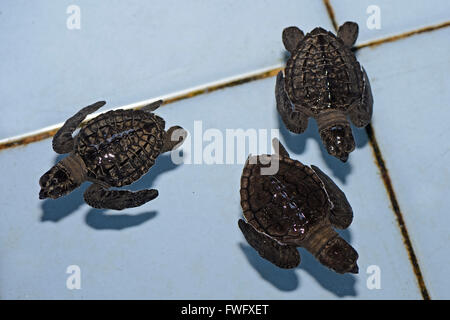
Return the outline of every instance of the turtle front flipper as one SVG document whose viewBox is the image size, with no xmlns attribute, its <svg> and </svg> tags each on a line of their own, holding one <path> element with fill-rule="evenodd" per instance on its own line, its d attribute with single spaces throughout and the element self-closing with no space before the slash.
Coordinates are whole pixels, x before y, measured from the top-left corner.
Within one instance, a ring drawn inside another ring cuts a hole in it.
<svg viewBox="0 0 450 320">
<path fill-rule="evenodd" d="M 127 208 L 138 207 L 154 199 L 158 196 L 158 191 L 155 189 L 148 189 L 135 192 L 124 190 L 106 190 L 103 186 L 94 183 L 88 188 L 84 194 L 84 198 L 87 204 L 95 208 L 104 209 L 122 210 Z"/>
<path fill-rule="evenodd" d="M 334 183 L 330 177 L 323 172 L 317 167 L 311 164 L 311 167 L 320 179 L 322 182 L 326 190 L 330 200 L 333 204 L 333 208 L 331 209 L 330 220 L 331 224 L 335 227 L 341 229 L 345 229 L 352 223 L 353 217 L 353 212 L 351 207 L 345 195 L 341 189 Z"/>
<path fill-rule="evenodd" d="M 162 153 L 173 150 L 177 148 L 182 145 L 187 136 L 187 133 L 182 127 L 178 126 L 174 126 L 170 128 L 169 128 L 165 135 L 164 140 L 163 146 L 161 152 Z"/>
<path fill-rule="evenodd" d="M 350 108 L 349 115 L 350 120 L 352 121 L 355 126 L 360 127 L 365 127 L 370 121 L 372 116 L 373 110 L 373 98 L 370 83 L 367 75 L 364 68 L 360 67 L 363 73 L 363 87 L 362 92 L 361 99 L 356 101 Z"/>
<path fill-rule="evenodd" d="M 107 103 L 104 101 L 98 101 L 98 102 L 83 108 L 65 122 L 63 126 L 59 129 L 53 138 L 52 143 L 53 148 L 56 153 L 63 154 L 68 153 L 72 151 L 74 146 L 74 140 L 72 136 L 73 133 L 81 123 L 85 119 L 87 115 L 93 113 L 101 107 Z"/>
<path fill-rule="evenodd" d="M 301 133 L 305 131 L 308 125 L 308 116 L 300 111 L 294 109 L 292 104 L 287 95 L 285 91 L 285 83 L 283 73 L 284 72 L 280 71 L 277 76 L 276 85 L 275 89 L 277 109 L 283 122 L 289 131 L 296 133 Z"/>
<path fill-rule="evenodd" d="M 287 245 L 280 245 L 277 241 L 254 229 L 251 225 L 240 219 L 238 222 L 239 227 L 248 243 L 256 250 L 261 257 L 281 268 L 289 269 L 297 267 L 300 262 L 300 255 L 296 247 Z"/>
</svg>

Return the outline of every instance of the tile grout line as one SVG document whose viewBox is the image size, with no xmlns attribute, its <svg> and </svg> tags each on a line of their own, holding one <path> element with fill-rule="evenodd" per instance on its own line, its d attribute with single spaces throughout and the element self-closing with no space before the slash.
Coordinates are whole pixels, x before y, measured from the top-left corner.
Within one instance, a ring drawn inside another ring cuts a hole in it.
<svg viewBox="0 0 450 320">
<path fill-rule="evenodd" d="M 431 299 L 427 289 L 421 269 L 416 255 L 404 220 L 403 215 L 398 202 L 389 173 L 375 136 L 373 128 L 369 122 L 365 129 L 368 136 L 375 160 L 378 167 L 387 193 L 401 233 L 403 240 L 405 246 L 421 293 L 424 300 L 429 300 Z"/>
<path fill-rule="evenodd" d="M 403 239 L 403 242 L 407 251 L 413 271 L 415 275 L 419 289 L 424 300 L 429 300 L 431 299 L 427 289 L 421 269 L 416 255 L 400 208 L 386 164 L 379 147 L 372 125 L 369 123 L 365 128 L 373 153 L 376 163 L 378 167 L 395 216 Z M 438 29 L 449 26 L 450 22 L 446 22 L 439 25 L 432 26 L 419 29 L 369 42 L 365 44 L 355 47 L 358 49 L 370 46 L 376 46 L 382 43 L 391 42 L 417 34 Z M 336 31 L 338 30 L 338 26 L 333 9 L 329 1 L 330 0 L 323 0 L 329 16 Z"/>
<path fill-rule="evenodd" d="M 115 109 L 123 108 L 124 109 L 139 109 L 147 104 L 160 99 L 164 100 L 164 105 L 183 100 L 222 89 L 236 86 L 242 84 L 275 76 L 283 67 L 281 63 L 277 65 L 236 76 L 232 76 L 227 78 L 190 88 L 170 94 L 126 105 Z M 23 134 L 7 138 L 0 139 L 0 151 L 16 147 L 23 146 L 52 137 L 64 123 L 61 123 Z M 367 47 L 377 46 L 387 42 L 391 42 L 414 35 L 439 29 L 450 26 L 450 21 L 443 23 L 413 30 L 401 34 L 369 41 L 356 46 L 355 50 Z M 333 10 L 328 0 L 323 0 L 334 26 L 337 25 L 335 19 Z M 90 119 L 98 115 L 98 112 L 87 117 L 84 123 Z M 114 109 L 106 109 L 102 112 L 108 111 Z"/>
<path fill-rule="evenodd" d="M 337 31 L 339 27 L 337 23 L 337 19 L 336 19 L 334 11 L 330 2 L 328 1 L 330 0 L 323 0 L 323 2 L 325 6 L 329 17 L 331 21 L 333 27 L 335 31 Z"/>
<path fill-rule="evenodd" d="M 361 49 L 367 47 L 375 47 L 381 44 L 392 42 L 406 38 L 415 35 L 440 29 L 450 26 L 450 20 L 445 22 L 441 23 L 420 28 L 405 32 L 399 34 L 386 37 L 369 41 L 356 46 L 356 49 Z"/>
</svg>

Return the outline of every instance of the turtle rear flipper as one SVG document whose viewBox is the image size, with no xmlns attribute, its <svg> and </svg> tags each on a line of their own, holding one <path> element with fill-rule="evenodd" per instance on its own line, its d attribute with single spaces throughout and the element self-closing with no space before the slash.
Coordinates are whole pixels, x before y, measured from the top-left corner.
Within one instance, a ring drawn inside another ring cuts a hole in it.
<svg viewBox="0 0 450 320">
<path fill-rule="evenodd" d="M 287 245 L 280 245 L 277 241 L 254 229 L 251 225 L 241 219 L 238 221 L 239 227 L 248 243 L 258 252 L 261 257 L 281 268 L 289 269 L 297 267 L 300 262 L 300 255 L 296 247 Z"/>
<path fill-rule="evenodd" d="M 187 133 L 182 127 L 178 126 L 174 126 L 170 128 L 169 128 L 166 133 L 164 139 L 163 146 L 161 152 L 162 153 L 169 151 L 175 150 L 176 149 L 183 144 L 183 143 L 187 136 Z"/>
<path fill-rule="evenodd" d="M 286 126 L 288 130 L 294 133 L 301 133 L 305 131 L 308 125 L 308 116 L 302 112 L 294 109 L 291 102 L 288 97 L 285 91 L 285 83 L 283 73 L 284 72 L 280 71 L 277 76 L 276 82 L 276 86 L 275 90 L 276 98 L 277 109 L 279 113 L 282 120 Z"/>
<path fill-rule="evenodd" d="M 354 23 L 356 22 L 351 22 L 347 21 L 347 22 L 340 26 L 338 32 L 337 31 L 337 36 L 343 40 L 344 44 L 351 48 L 354 44 L 356 41 L 358 36 L 359 30 L 358 24 Z"/>
<path fill-rule="evenodd" d="M 301 41 L 304 37 L 304 35 L 303 31 L 298 28 L 294 26 L 286 28 L 283 30 L 282 37 L 283 43 L 285 47 L 290 53 L 294 52 L 297 47 Z"/>
<path fill-rule="evenodd" d="M 345 195 L 341 189 L 332 181 L 330 177 L 323 172 L 317 167 L 311 164 L 311 167 L 323 183 L 328 195 L 330 200 L 333 204 L 333 208 L 331 210 L 330 221 L 334 227 L 341 229 L 345 229 L 352 223 L 353 217 L 353 211 Z"/>
<path fill-rule="evenodd" d="M 289 154 L 283 145 L 279 140 L 278 138 L 273 138 L 272 141 L 272 145 L 274 149 L 276 154 L 289 158 Z"/>
<path fill-rule="evenodd" d="M 104 101 L 98 101 L 98 102 L 83 108 L 65 122 L 63 126 L 59 129 L 53 138 L 52 143 L 53 148 L 56 153 L 63 154 L 68 153 L 72 151 L 74 146 L 74 140 L 72 136 L 73 133 L 81 123 L 85 119 L 87 115 L 92 113 L 96 111 L 101 107 L 107 103 Z"/>
<path fill-rule="evenodd" d="M 140 109 L 143 111 L 148 112 L 152 112 L 156 110 L 160 107 L 163 102 L 163 100 L 159 100 L 145 106 Z"/>
<path fill-rule="evenodd" d="M 151 200 L 155 199 L 158 195 L 158 191 L 155 189 L 148 189 L 135 192 L 124 190 L 108 190 L 98 184 L 92 184 L 86 191 L 84 194 L 84 198 L 87 204 L 95 208 L 121 210 L 128 208 L 137 207 L 142 205 Z"/>
</svg>

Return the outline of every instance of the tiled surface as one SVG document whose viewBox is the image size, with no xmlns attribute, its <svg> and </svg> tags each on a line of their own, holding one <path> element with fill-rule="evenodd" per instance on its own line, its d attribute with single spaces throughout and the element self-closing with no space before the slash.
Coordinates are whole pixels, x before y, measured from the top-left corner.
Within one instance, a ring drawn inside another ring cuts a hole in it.
<svg viewBox="0 0 450 320">
<path fill-rule="evenodd" d="M 237 226 L 237 220 L 242 214 L 239 203 L 239 186 L 242 164 L 228 165 L 202 165 L 186 164 L 176 167 L 172 165 L 168 156 L 162 157 L 154 170 L 132 188 L 157 187 L 160 192 L 159 197 L 145 206 L 120 213 L 94 210 L 83 204 L 81 192 L 77 191 L 64 199 L 40 201 L 37 196 L 39 176 L 52 165 L 55 158 L 48 140 L 28 146 L 1 153 L 0 163 L 10 163 L 1 175 L 15 175 L 15 183 L 2 192 L 6 199 L 27 199 L 19 202 L 7 201 L 3 203 L 3 220 L 0 231 L 2 264 L 2 296 L 6 298 L 28 297 L 33 298 L 217 298 L 246 299 L 367 298 L 421 298 L 385 192 L 372 159 L 370 147 L 362 130 L 357 135 L 360 146 L 345 166 L 328 157 L 320 147 L 316 126 L 312 123 L 305 136 L 292 137 L 282 130 L 281 136 L 293 153 L 293 157 L 319 166 L 332 175 L 343 188 L 350 200 L 355 212 L 355 219 L 350 229 L 342 233 L 360 253 L 359 263 L 361 271 L 360 275 L 338 275 L 321 266 L 307 253 L 302 250 L 303 262 L 299 268 L 289 271 L 280 270 L 257 256 L 246 243 Z M 274 77 L 162 107 L 159 113 L 168 120 L 168 125 L 180 124 L 193 133 L 193 121 L 202 119 L 203 130 L 214 127 L 224 133 L 226 129 L 241 128 L 267 129 L 277 128 L 279 124 L 274 105 Z M 82 291 L 70 291 L 65 288 L 65 268 L 73 263 L 79 265 L 82 271 Z M 365 269 L 374 263 L 382 269 L 382 290 L 367 290 Z M 190 147 L 186 145 L 186 156 L 194 154 L 194 141 Z M 35 154 L 42 155 L 29 165 Z"/>
<path fill-rule="evenodd" d="M 450 38 L 450 29 L 446 28 L 385 45 L 372 49 L 362 49 L 359 53 L 360 60 L 369 71 L 373 78 L 372 87 L 376 95 L 376 111 L 373 121 L 373 126 L 390 173 L 401 209 L 423 272 L 426 283 L 432 298 L 450 298 L 450 280 L 447 275 L 448 268 L 444 267 L 450 264 L 449 235 L 450 226 L 448 193 L 450 178 L 449 164 L 450 160 L 450 144 L 448 140 L 450 125 L 448 120 L 450 95 L 448 89 L 450 85 L 448 74 L 450 67 L 448 56 L 448 46 L 438 45 L 442 40 Z M 389 57 L 383 64 L 375 60 L 382 55 Z"/>
<path fill-rule="evenodd" d="M 169 125 L 180 124 L 192 133 L 195 120 L 203 120 L 203 129 L 281 129 L 281 139 L 294 157 L 305 163 L 318 165 L 342 187 L 354 208 L 355 218 L 349 230 L 341 233 L 359 252 L 360 273 L 356 275 L 336 275 L 319 264 L 302 249 L 302 264 L 295 270 L 280 270 L 260 258 L 246 243 L 237 226 L 241 213 L 238 190 L 242 165 L 173 165 L 168 155 L 162 156 L 147 176 L 132 186 L 134 190 L 153 187 L 161 191 L 158 198 L 142 207 L 121 212 L 94 210 L 83 203 L 82 194 L 86 186 L 59 200 L 38 201 L 38 179 L 57 159 L 48 140 L 0 152 L 1 193 L 0 254 L 0 298 L 98 298 L 311 299 L 315 298 L 420 299 L 421 295 L 402 238 L 364 130 L 355 131 L 358 147 L 345 165 L 330 157 L 321 147 L 315 123 L 302 136 L 292 136 L 285 131 L 276 114 L 274 102 L 274 77 L 163 106 L 159 111 Z M 137 3 L 76 1 L 82 11 L 82 30 L 68 31 L 65 26 L 69 1 L 49 2 L 3 1 L 0 5 L 0 28 L 10 31 L 1 33 L 0 64 L 4 76 L 0 81 L 3 114 L 0 121 L 0 139 L 63 121 L 81 106 L 98 99 L 105 99 L 114 107 L 280 63 L 284 56 L 280 35 L 284 26 L 297 25 L 307 32 L 317 25 L 332 29 L 323 2 L 276 1 L 242 1 L 233 3 L 206 1 Z M 375 99 L 373 125 L 431 299 L 450 298 L 445 266 L 449 264 L 447 202 L 449 146 L 446 140 L 449 63 L 447 59 L 449 28 L 357 51 L 358 58 L 369 74 Z M 359 43 L 445 21 L 448 10 L 447 1 L 438 1 L 431 7 L 427 1 L 406 2 L 402 1 L 352 2 L 331 0 L 338 22 L 355 19 L 360 25 Z M 381 7 L 382 29 L 374 32 L 365 28 L 366 8 L 370 3 Z M 82 290 L 66 290 L 66 267 L 73 264 L 80 265 L 82 272 Z M 366 269 L 370 264 L 381 267 L 381 290 L 368 290 Z M 186 143 L 186 156 L 194 152 Z"/>
<path fill-rule="evenodd" d="M 75 1 L 58 1 L 43 0 L 34 2 L 10 0 L 0 2 L 0 29 L 10 31 L 0 33 L 0 67 L 3 75 L 0 81 L 0 95 L 2 99 L 2 116 L 0 122 L 0 139 L 63 121 L 82 106 L 106 98 L 110 107 L 139 101 L 279 63 L 285 57 L 280 36 L 284 25 L 300 24 L 311 30 L 317 23 L 332 28 L 323 4 L 319 1 L 301 3 L 296 1 L 237 1 L 231 2 L 202 0 L 184 1 L 171 0 L 147 1 L 76 1 L 81 11 L 81 30 L 70 30 L 66 28 L 66 8 Z"/>
<path fill-rule="evenodd" d="M 356 1 L 352 0 L 329 0 L 334 10 L 335 17 L 339 25 L 347 21 L 354 21 L 358 23 L 359 27 L 359 35 L 357 44 L 405 32 L 419 28 L 448 21 L 450 12 L 450 2 L 446 0 L 436 0 L 431 2 L 424 0 L 415 1 L 403 0 L 397 0 L 393 1 L 389 0 L 360 0 Z M 379 9 L 380 25 L 380 29 L 373 28 L 369 29 L 367 21 L 372 22 L 372 17 L 375 11 L 369 6 L 377 6 Z"/>
</svg>

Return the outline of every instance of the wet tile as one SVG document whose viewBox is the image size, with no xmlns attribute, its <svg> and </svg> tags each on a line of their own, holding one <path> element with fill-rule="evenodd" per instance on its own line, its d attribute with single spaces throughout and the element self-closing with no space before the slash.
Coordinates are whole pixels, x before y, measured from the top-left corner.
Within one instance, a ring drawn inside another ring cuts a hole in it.
<svg viewBox="0 0 450 320">
<path fill-rule="evenodd" d="M 205 0 L 182 2 L 176 0 L 143 2 L 139 1 L 76 1 L 80 14 L 80 29 L 67 29 L 67 22 L 72 23 L 73 13 L 66 13 L 73 1 L 51 1 L 41 1 L 37 4 L 24 1 L 3 1 L 0 5 L 0 28 L 8 31 L 0 33 L 0 68 L 5 76 L 0 79 L 0 94 L 2 98 L 2 116 L 0 122 L 0 139 L 27 132 L 64 121 L 81 107 L 96 101 L 106 99 L 110 108 L 132 103 L 276 64 L 282 62 L 284 54 L 281 38 L 282 28 L 294 24 L 300 24 L 308 30 L 320 24 L 326 27 L 332 27 L 322 1 L 302 2 L 285 0 L 257 2 L 253 1 L 215 2 Z"/>
<path fill-rule="evenodd" d="M 363 43 L 368 41 L 409 31 L 423 27 L 448 21 L 448 13 L 450 10 L 450 2 L 443 0 L 434 1 L 432 5 L 427 0 L 412 1 L 402 0 L 398 1 L 380 0 L 375 1 L 371 0 L 354 1 L 350 0 L 331 0 L 330 2 L 334 10 L 337 22 L 341 24 L 346 21 L 356 21 L 359 25 L 359 36 L 356 44 Z M 378 11 L 380 24 L 377 26 L 374 19 L 378 16 Z"/>
<path fill-rule="evenodd" d="M 328 156 L 320 145 L 317 128 L 312 120 L 305 135 L 292 136 L 283 129 L 279 135 L 293 157 L 305 163 L 318 165 L 342 187 L 353 207 L 355 216 L 352 226 L 341 234 L 359 251 L 359 275 L 338 275 L 321 266 L 305 251 L 301 250 L 303 260 L 299 268 L 287 271 L 278 269 L 260 258 L 246 243 L 236 224 L 242 213 L 239 202 L 239 182 L 243 164 L 206 164 L 203 157 L 194 157 L 196 150 L 206 154 L 213 136 L 226 133 L 226 129 L 263 130 L 282 128 L 275 110 L 274 87 L 275 79 L 271 78 L 201 96 L 162 107 L 157 112 L 166 119 L 168 127 L 177 123 L 190 131 L 191 145 L 185 143 L 183 155 L 197 164 L 173 165 L 169 155 L 161 156 L 148 175 L 131 187 L 135 190 L 150 187 L 159 189 L 159 197 L 142 207 L 119 212 L 95 210 L 82 203 L 82 189 L 58 200 L 38 201 L 38 179 L 56 160 L 49 140 L 0 153 L 0 171 L 6 182 L 1 185 L 2 222 L 0 226 L 0 254 L 2 261 L 0 276 L 3 298 L 61 298 L 66 299 L 113 298 L 188 299 L 333 299 L 337 298 L 376 299 L 417 299 L 421 298 L 398 228 L 363 130 L 354 131 L 359 145 L 345 165 Z M 68 265 L 78 265 L 81 269 L 81 290 L 67 290 L 66 285 Z M 366 285 L 369 275 L 366 271 L 370 265 L 378 265 L 381 271 L 381 290 L 369 290 Z M 202 130 L 195 131 L 196 120 L 201 120 Z M 223 139 L 224 149 L 231 140 Z"/>
<path fill-rule="evenodd" d="M 375 100 L 373 125 L 380 148 L 386 162 L 403 215 L 431 297 L 437 299 L 448 299 L 450 283 L 445 266 L 450 263 L 450 253 L 448 247 L 450 220 L 448 215 L 449 203 L 447 193 L 449 188 L 450 174 L 448 167 L 450 160 L 450 147 L 448 141 L 448 132 L 450 131 L 448 102 L 450 98 L 448 72 L 450 65 L 448 58 L 449 43 L 442 40 L 450 37 L 450 29 L 446 28 L 373 48 L 366 48 L 358 51 L 359 59 L 369 73 Z"/>
</svg>

